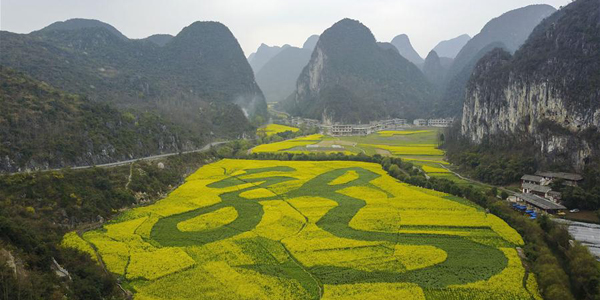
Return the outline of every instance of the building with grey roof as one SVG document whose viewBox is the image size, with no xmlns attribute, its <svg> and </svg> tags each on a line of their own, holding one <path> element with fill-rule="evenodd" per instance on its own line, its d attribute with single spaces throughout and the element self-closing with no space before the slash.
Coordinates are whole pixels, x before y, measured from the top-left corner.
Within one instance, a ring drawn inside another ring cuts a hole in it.
<svg viewBox="0 0 600 300">
<path fill-rule="evenodd" d="M 517 201 L 521 202 L 525 202 L 529 208 L 533 208 L 535 210 L 553 214 L 561 210 L 566 210 L 566 207 L 562 205 L 549 200 L 534 194 L 527 194 L 521 193 L 516 195 Z"/>
<path fill-rule="evenodd" d="M 539 171 L 534 174 L 541 177 L 542 177 L 547 180 L 549 180 L 562 179 L 566 185 L 575 186 L 577 186 L 579 182 L 583 181 L 583 176 L 579 175 L 579 174 L 560 172 L 549 172 Z"/>
<path fill-rule="evenodd" d="M 542 197 L 548 197 L 548 193 L 552 191 L 551 187 L 544 185 L 533 184 L 527 183 L 523 183 L 522 186 L 522 192 L 525 193 L 529 193 L 538 195 Z"/>
<path fill-rule="evenodd" d="M 542 185 L 546 183 L 546 181 L 543 177 L 534 175 L 523 175 L 521 178 L 522 183 L 526 183 Z"/>
</svg>

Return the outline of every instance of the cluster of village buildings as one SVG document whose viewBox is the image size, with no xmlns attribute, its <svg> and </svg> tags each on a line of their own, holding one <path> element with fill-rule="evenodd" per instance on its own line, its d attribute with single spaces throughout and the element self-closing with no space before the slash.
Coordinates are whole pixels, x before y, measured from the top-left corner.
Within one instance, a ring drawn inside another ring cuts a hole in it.
<svg viewBox="0 0 600 300">
<path fill-rule="evenodd" d="M 293 117 L 283 121 L 288 125 L 299 127 L 299 126 L 318 127 L 325 133 L 335 136 L 341 136 L 366 135 L 380 131 L 387 130 L 397 130 L 404 129 L 408 127 L 423 127 L 427 126 L 434 127 L 447 127 L 451 126 L 454 120 L 453 118 L 439 119 L 417 119 L 410 123 L 405 119 L 392 119 L 376 121 L 373 121 L 368 124 L 345 124 L 326 122 L 322 123 L 317 120 Z"/>
<path fill-rule="evenodd" d="M 517 204 L 524 203 L 528 210 L 532 210 L 538 212 L 552 213 L 553 214 L 568 209 L 561 204 L 561 192 L 553 191 L 550 185 L 552 182 L 560 180 L 565 185 L 576 186 L 583 180 L 582 176 L 578 174 L 559 172 L 543 172 L 539 171 L 532 175 L 523 175 L 521 179 L 521 187 L 522 193 L 519 193 L 509 199 Z"/>
</svg>

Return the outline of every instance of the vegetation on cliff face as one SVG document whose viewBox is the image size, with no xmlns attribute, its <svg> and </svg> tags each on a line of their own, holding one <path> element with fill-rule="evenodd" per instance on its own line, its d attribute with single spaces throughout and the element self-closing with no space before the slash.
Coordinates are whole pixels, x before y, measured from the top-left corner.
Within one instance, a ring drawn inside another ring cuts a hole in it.
<svg viewBox="0 0 600 300">
<path fill-rule="evenodd" d="M 84 97 L 62 92 L 45 83 L 34 80 L 16 71 L 0 66 L 0 160 L 0 171 L 14 172 L 25 169 L 42 169 L 69 166 L 98 164 L 164 153 L 170 153 L 199 148 L 206 141 L 152 113 L 120 112 L 108 105 L 90 101 Z"/>
<path fill-rule="evenodd" d="M 526 40 L 536 26 L 544 19 L 556 11 L 552 6 L 546 5 L 532 5 L 508 12 L 492 20 L 485 25 L 481 32 L 468 41 L 458 54 L 449 70 L 445 80 L 446 84 L 446 90 L 443 95 L 438 113 L 444 115 L 459 115 L 461 111 L 465 93 L 465 88 L 475 65 L 480 58 L 488 51 L 492 50 L 491 44 L 501 45 L 510 52 L 516 51 Z"/>
<path fill-rule="evenodd" d="M 563 199 L 567 207 L 594 210 L 600 209 L 600 176 L 598 172 L 600 164 L 600 118 L 600 71 L 600 2 L 593 0 L 577 0 L 546 19 L 535 29 L 527 41 L 513 56 L 501 49 L 495 49 L 479 61 L 468 84 L 463 116 L 462 129 L 455 127 L 449 137 L 448 150 L 449 158 L 477 179 L 496 184 L 506 184 L 519 181 L 520 175 L 541 169 L 560 171 L 576 171 L 585 176 L 585 182 L 577 188 L 557 186 L 556 189 L 563 192 Z"/>
<path fill-rule="evenodd" d="M 600 66 L 600 2 L 593 0 L 576 0 L 545 20 L 537 27 L 524 45 L 512 56 L 503 50 L 495 50 L 479 61 L 468 84 L 465 103 L 463 111 L 462 132 L 470 141 L 480 143 L 485 139 L 495 144 L 496 137 L 504 135 L 512 138 L 510 144 L 517 145 L 523 140 L 528 140 L 535 151 L 534 156 L 542 166 L 557 167 L 582 171 L 600 157 Z"/>
<path fill-rule="evenodd" d="M 431 86 L 417 67 L 404 58 L 389 44 L 378 44 L 369 29 L 357 21 L 344 19 L 325 31 L 321 36 L 309 63 L 298 79 L 296 92 L 286 100 L 284 107 L 293 114 L 316 119 L 320 119 L 324 115 L 335 121 L 354 122 L 362 122 L 389 117 L 399 117 L 412 118 L 425 116 L 431 109 L 433 98 Z"/>
<path fill-rule="evenodd" d="M 263 95 L 255 81 L 253 73 L 235 37 L 224 25 L 214 22 L 197 22 L 185 28 L 162 47 L 148 40 L 132 40 L 125 38 L 111 26 L 97 21 L 83 20 L 69 20 L 26 35 L 12 33 L 4 31 L 0 32 L 0 65 L 18 70 L 67 92 L 85 95 L 93 101 L 113 104 L 118 108 L 130 108 L 141 111 L 155 111 L 168 120 L 174 122 L 198 135 L 212 132 L 234 138 L 251 130 L 250 121 L 258 123 L 266 119 L 267 111 Z M 240 115 L 247 114 L 251 120 L 237 118 L 223 128 L 215 127 L 219 111 L 237 109 Z"/>
<path fill-rule="evenodd" d="M 534 30 L 525 44 L 515 54 L 511 66 L 511 70 L 519 80 L 534 82 L 539 81 L 548 82 L 566 103 L 567 106 L 583 106 L 592 110 L 600 108 L 600 2 L 592 0 L 577 0 L 546 19 Z M 595 123 L 600 125 L 600 117 L 596 117 Z"/>
</svg>

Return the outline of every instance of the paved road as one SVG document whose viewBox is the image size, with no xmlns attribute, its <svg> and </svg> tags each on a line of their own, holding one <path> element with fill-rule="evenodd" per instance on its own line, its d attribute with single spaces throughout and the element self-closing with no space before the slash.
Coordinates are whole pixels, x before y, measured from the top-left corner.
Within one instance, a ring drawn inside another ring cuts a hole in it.
<svg viewBox="0 0 600 300">
<path fill-rule="evenodd" d="M 181 154 L 185 154 L 203 152 L 209 151 L 212 147 L 227 143 L 229 141 L 225 141 L 221 142 L 215 142 L 208 144 L 203 147 L 199 149 L 189 151 L 170 153 L 151 156 L 140 158 L 122 161 L 104 164 L 96 165 L 79 166 L 71 167 L 71 169 L 75 170 L 86 169 L 95 167 L 104 168 L 116 167 L 131 164 L 140 161 L 150 161 L 168 157 L 177 155 Z M 20 172 L 8 173 L 8 175 L 11 175 L 34 172 L 32 171 L 24 171 Z M 39 170 L 43 172 L 52 171 L 58 171 L 62 169 L 50 169 L 46 170 Z"/>
</svg>

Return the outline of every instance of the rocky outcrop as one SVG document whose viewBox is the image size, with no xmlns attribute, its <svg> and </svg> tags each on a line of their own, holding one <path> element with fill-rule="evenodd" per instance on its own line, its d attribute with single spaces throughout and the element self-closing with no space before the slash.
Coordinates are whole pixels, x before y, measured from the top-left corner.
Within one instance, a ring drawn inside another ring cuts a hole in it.
<svg viewBox="0 0 600 300">
<path fill-rule="evenodd" d="M 600 3 L 596 0 L 578 0 L 553 15 L 538 26 L 526 43 L 514 56 L 504 50 L 496 49 L 480 60 L 475 69 L 467 87 L 466 99 L 463 107 L 462 134 L 476 144 L 486 140 L 491 141 L 498 136 L 509 136 L 516 140 L 529 139 L 536 145 L 541 161 L 548 163 L 568 163 L 576 169 L 582 169 L 588 161 L 600 156 Z"/>
</svg>

